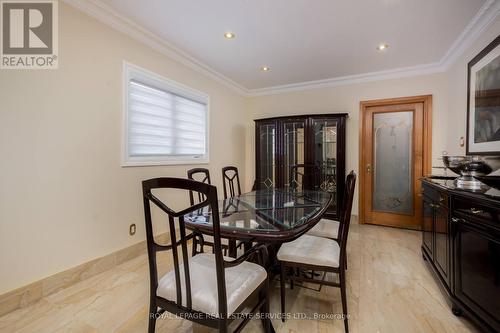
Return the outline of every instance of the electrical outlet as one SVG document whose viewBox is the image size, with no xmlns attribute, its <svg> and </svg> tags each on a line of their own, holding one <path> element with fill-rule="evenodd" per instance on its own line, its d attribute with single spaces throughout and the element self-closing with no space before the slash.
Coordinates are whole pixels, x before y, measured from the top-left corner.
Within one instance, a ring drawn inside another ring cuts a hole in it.
<svg viewBox="0 0 500 333">
<path fill-rule="evenodd" d="M 135 235 L 136 231 L 136 224 L 134 223 L 130 225 L 129 228 L 129 233 L 131 236 Z"/>
</svg>

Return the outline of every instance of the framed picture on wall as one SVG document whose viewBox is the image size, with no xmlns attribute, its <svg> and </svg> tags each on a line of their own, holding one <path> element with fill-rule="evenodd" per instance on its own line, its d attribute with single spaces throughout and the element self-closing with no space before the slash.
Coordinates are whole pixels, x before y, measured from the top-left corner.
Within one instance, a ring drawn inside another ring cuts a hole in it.
<svg viewBox="0 0 500 333">
<path fill-rule="evenodd" d="M 499 36 L 485 48 L 475 57 L 468 64 L 468 99 L 467 122 L 467 155 L 500 155 L 500 36 Z"/>
</svg>

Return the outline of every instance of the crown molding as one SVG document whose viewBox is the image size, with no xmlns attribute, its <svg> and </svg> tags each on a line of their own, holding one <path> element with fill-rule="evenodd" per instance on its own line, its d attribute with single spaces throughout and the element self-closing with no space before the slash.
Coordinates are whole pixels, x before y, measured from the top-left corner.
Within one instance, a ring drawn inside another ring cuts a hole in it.
<svg viewBox="0 0 500 333">
<path fill-rule="evenodd" d="M 62 0 L 66 3 L 84 12 L 105 24 L 148 46 L 194 70 L 230 88 L 238 94 L 246 96 L 249 94 L 249 90 L 210 67 L 194 57 L 138 24 L 120 14 L 111 7 L 98 0 Z"/>
<path fill-rule="evenodd" d="M 430 64 L 418 65 L 414 66 L 381 71 L 339 77 L 321 80 L 310 81 L 284 85 L 270 87 L 258 89 L 253 89 L 249 90 L 250 96 L 260 96 L 277 94 L 290 92 L 316 89 L 340 86 L 363 83 L 377 81 L 408 77 L 432 74 L 445 71 L 439 63 L 432 63 Z"/>
<path fill-rule="evenodd" d="M 249 90 L 249 96 L 260 96 L 278 94 L 297 91 L 308 90 L 331 87 L 384 80 L 418 76 L 446 72 L 471 45 L 477 40 L 481 33 L 489 27 L 500 13 L 500 0 L 487 0 L 455 41 L 447 52 L 439 62 L 432 63 L 380 71 L 313 81 L 303 82 L 296 83 Z"/>
<path fill-rule="evenodd" d="M 487 0 L 448 50 L 440 61 L 433 63 L 346 76 L 340 77 L 281 85 L 255 89 L 248 89 L 220 73 L 204 63 L 138 24 L 118 13 L 114 9 L 98 0 L 62 0 L 66 3 L 86 13 L 107 25 L 139 41 L 198 72 L 230 88 L 237 93 L 244 96 L 260 96 L 346 85 L 392 79 L 433 74 L 447 71 L 458 59 L 477 39 L 483 31 L 489 27 L 500 13 L 500 0 Z"/>
<path fill-rule="evenodd" d="M 447 52 L 440 61 L 440 65 L 447 71 L 469 47 L 480 37 L 481 33 L 489 27 L 500 13 L 500 0 L 487 0 L 455 41 Z"/>
</svg>

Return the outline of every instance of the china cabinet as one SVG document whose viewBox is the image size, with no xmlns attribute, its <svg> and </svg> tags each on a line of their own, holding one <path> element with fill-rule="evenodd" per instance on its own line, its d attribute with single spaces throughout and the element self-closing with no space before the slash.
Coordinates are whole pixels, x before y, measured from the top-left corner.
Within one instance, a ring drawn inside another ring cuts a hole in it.
<svg viewBox="0 0 500 333">
<path fill-rule="evenodd" d="M 336 194 L 342 193 L 345 179 L 345 148 L 346 122 L 347 114 L 328 114 L 278 117 L 255 120 L 256 156 L 256 189 L 275 188 L 313 190 L 321 190 L 332 193 L 333 199 L 332 203 L 325 215 L 330 218 L 338 218 L 342 198 Z"/>
</svg>

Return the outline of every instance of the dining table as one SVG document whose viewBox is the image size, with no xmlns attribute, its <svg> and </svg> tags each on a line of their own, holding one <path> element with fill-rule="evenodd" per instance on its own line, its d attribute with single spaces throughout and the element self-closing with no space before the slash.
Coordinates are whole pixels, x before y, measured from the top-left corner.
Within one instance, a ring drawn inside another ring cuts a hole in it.
<svg viewBox="0 0 500 333">
<path fill-rule="evenodd" d="M 221 237 L 229 239 L 229 257 L 236 257 L 236 247 L 237 241 L 246 244 L 259 243 L 268 244 L 289 242 L 299 237 L 313 227 L 321 218 L 333 201 L 332 193 L 318 190 L 303 190 L 270 188 L 253 191 L 219 201 L 219 209 L 220 231 Z M 183 216 L 187 228 L 199 233 L 209 235 L 213 235 L 212 220 L 212 214 L 211 209 L 207 206 Z"/>
</svg>

